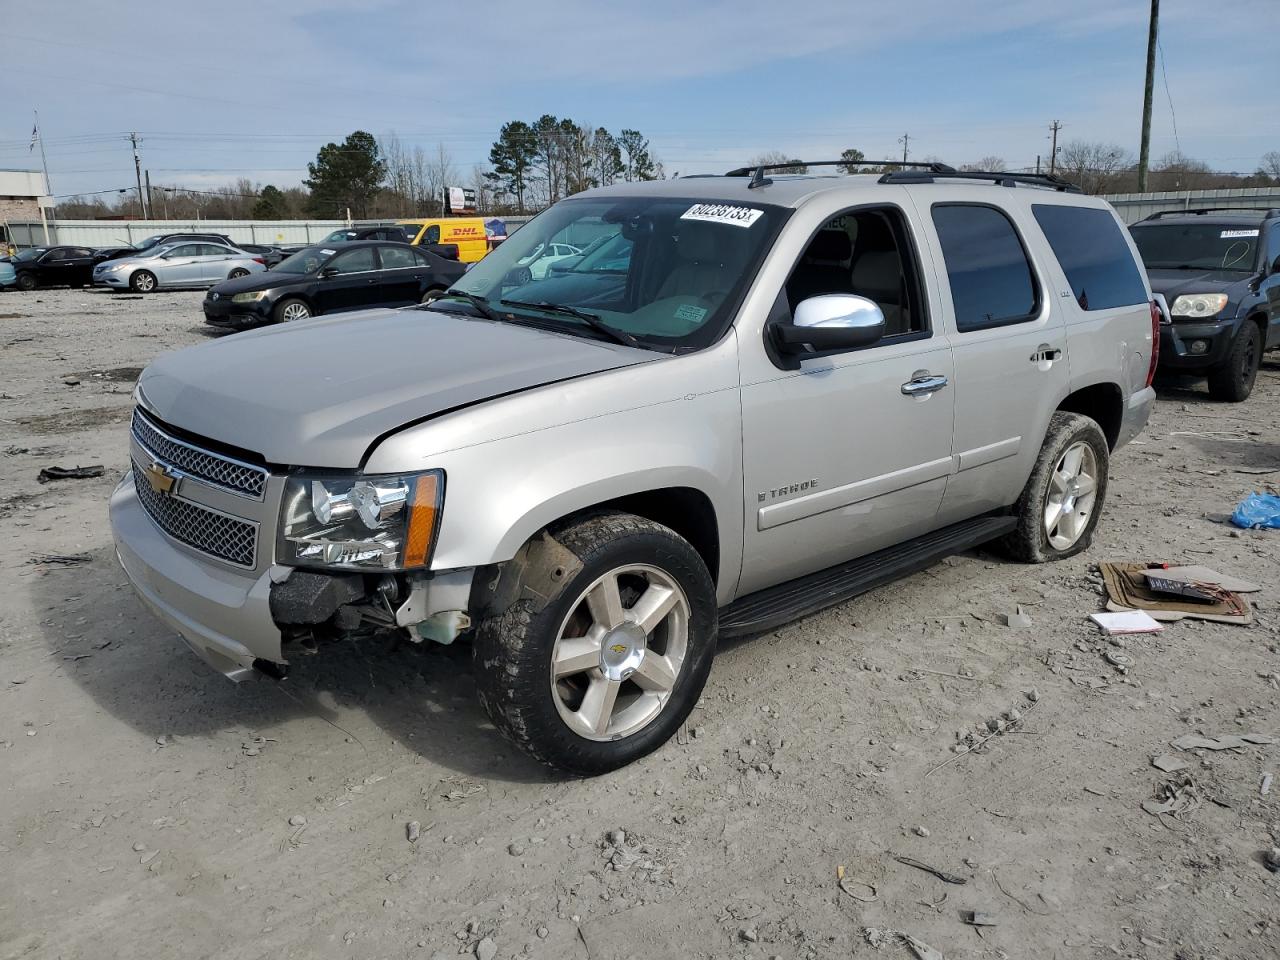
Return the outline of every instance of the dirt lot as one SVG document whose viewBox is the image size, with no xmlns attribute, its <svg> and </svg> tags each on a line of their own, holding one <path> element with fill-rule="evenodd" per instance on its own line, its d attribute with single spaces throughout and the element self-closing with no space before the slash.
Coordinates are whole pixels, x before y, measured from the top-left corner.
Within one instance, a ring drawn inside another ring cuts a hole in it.
<svg viewBox="0 0 1280 960">
<path fill-rule="evenodd" d="M 1184 733 L 1280 735 L 1280 532 L 1242 532 L 1208 519 L 1280 475 L 1280 366 L 1265 365 L 1252 401 L 1240 406 L 1214 404 L 1199 387 L 1166 389 L 1147 434 L 1118 455 L 1101 533 L 1087 555 L 1054 566 L 1024 567 L 978 552 L 771 634 L 724 648 L 687 734 L 632 768 L 588 782 L 552 778 L 499 739 L 477 706 L 465 648 L 342 649 L 299 663 L 287 683 L 234 685 L 206 668 L 136 602 L 112 554 L 105 501 L 125 466 L 131 380 L 158 352 L 205 341 L 196 294 L 157 294 L 144 300 L 90 291 L 0 295 L 0 743 L 0 957 L 527 957 L 604 960 L 632 957 L 911 957 L 908 947 L 866 930 L 900 930 L 956 958 L 1256 958 L 1280 956 L 1280 877 L 1264 870 L 1262 853 L 1280 840 L 1280 784 L 1261 795 L 1263 773 L 1280 774 L 1280 744 L 1182 754 L 1188 769 L 1165 775 L 1150 764 Z M 1261 583 L 1253 626 L 1183 624 L 1111 647 L 1085 618 L 1102 603 L 1090 565 L 1103 559 L 1201 562 Z M 958 738 L 1014 707 L 1023 722 L 969 755 L 952 752 Z M 1187 780 L 1182 819 L 1145 813 L 1141 803 Z M 100 464 L 104 478 L 36 483 L 41 466 Z M 896 853 L 967 879 L 957 886 L 894 860 Z M 32 564 L 47 554 L 88 554 L 83 565 Z M 1002 616 L 1021 603 L 1031 627 L 1006 627 Z M 966 926 L 962 910 L 993 914 L 996 926 Z M 1106 652 L 1131 658 L 1127 675 L 1103 658 Z"/>
</svg>

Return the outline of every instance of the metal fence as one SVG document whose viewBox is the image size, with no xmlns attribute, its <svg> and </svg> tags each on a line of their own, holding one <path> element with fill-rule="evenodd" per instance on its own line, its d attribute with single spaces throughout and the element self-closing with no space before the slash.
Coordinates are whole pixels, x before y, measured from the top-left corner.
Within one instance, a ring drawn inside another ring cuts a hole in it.
<svg viewBox="0 0 1280 960">
<path fill-rule="evenodd" d="M 5 224 L 11 242 L 20 247 L 39 246 L 47 243 L 99 247 L 128 245 L 158 233 L 190 232 L 224 234 L 239 243 L 298 245 L 318 242 L 333 231 L 348 226 L 346 220 L 290 220 L 268 221 L 233 220 L 70 220 L 61 219 L 48 221 L 48 241 L 41 221 L 9 221 Z M 500 217 L 511 231 L 527 221 L 529 217 Z M 370 226 L 394 223 L 394 219 L 355 221 L 355 226 Z"/>
<path fill-rule="evenodd" d="M 1106 195 L 1102 198 L 1110 202 L 1126 223 L 1133 223 L 1157 212 L 1202 208 L 1240 209 L 1245 208 L 1280 208 L 1280 186 L 1270 187 Z"/>
</svg>

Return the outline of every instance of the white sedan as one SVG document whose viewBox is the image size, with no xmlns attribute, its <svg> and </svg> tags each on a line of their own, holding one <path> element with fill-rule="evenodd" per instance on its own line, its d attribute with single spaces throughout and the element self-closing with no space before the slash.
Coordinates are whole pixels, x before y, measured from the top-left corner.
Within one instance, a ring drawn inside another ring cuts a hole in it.
<svg viewBox="0 0 1280 960">
<path fill-rule="evenodd" d="M 551 264 L 557 261 L 582 254 L 581 248 L 565 243 L 540 244 L 531 254 L 517 261 L 521 265 L 529 268 L 532 279 L 544 279 L 547 275 Z"/>
</svg>

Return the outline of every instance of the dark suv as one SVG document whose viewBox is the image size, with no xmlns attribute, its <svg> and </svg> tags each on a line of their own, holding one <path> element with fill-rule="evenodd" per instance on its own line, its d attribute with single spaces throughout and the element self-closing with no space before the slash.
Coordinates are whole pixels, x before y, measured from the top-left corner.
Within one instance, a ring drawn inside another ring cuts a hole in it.
<svg viewBox="0 0 1280 960">
<path fill-rule="evenodd" d="M 1252 390 L 1263 351 L 1280 347 L 1280 315 L 1267 320 L 1267 300 L 1280 298 L 1280 210 L 1192 209 L 1155 213 L 1130 228 L 1148 273 L 1152 291 L 1164 295 L 1173 322 L 1163 325 L 1159 363 L 1162 370 L 1207 377 L 1210 396 L 1223 401 L 1243 402 Z"/>
</svg>

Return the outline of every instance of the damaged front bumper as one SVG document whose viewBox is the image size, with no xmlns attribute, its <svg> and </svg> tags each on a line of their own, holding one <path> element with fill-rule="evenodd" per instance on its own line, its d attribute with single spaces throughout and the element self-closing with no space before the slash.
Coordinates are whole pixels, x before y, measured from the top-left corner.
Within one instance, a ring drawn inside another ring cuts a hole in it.
<svg viewBox="0 0 1280 960">
<path fill-rule="evenodd" d="M 224 675 L 239 682 L 260 672 L 273 677 L 283 676 L 295 643 L 312 652 L 316 637 L 330 638 L 371 629 L 401 630 L 409 640 L 449 643 L 470 626 L 469 608 L 473 569 L 457 570 L 406 577 L 318 572 L 272 563 L 242 571 L 206 558 L 170 538 L 151 521 L 138 497 L 132 472 L 119 485 L 110 500 L 110 517 L 118 559 L 138 595 L 157 617 L 175 630 L 198 656 Z"/>
</svg>

